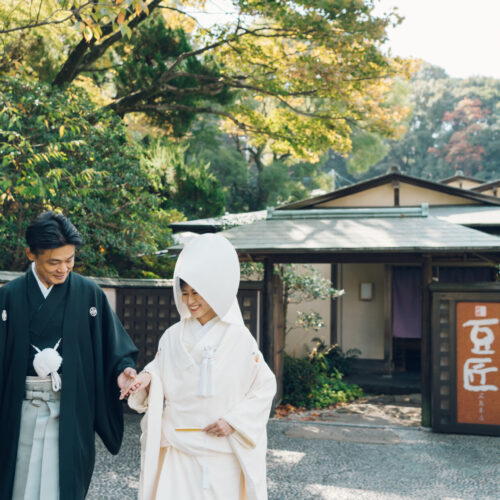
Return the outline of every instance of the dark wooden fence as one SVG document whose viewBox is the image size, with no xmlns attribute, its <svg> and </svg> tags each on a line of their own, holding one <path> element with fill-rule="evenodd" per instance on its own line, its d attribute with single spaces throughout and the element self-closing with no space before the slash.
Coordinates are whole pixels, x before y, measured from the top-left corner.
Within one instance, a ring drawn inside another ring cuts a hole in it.
<svg viewBox="0 0 500 500">
<path fill-rule="evenodd" d="M 160 337 L 167 328 L 179 320 L 179 316 L 175 305 L 172 287 L 157 287 L 153 288 L 117 288 L 116 293 L 116 312 L 122 323 L 139 350 L 138 369 L 142 369 L 144 365 L 154 358 Z M 262 349 L 262 330 L 263 284 L 259 282 L 242 282 L 238 294 L 239 303 L 245 323 L 256 339 Z"/>
</svg>

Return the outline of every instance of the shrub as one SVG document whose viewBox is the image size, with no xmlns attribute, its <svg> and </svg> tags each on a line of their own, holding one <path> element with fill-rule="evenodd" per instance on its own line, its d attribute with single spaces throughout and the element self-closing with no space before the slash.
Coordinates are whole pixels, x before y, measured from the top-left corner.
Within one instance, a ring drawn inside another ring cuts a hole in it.
<svg viewBox="0 0 500 500">
<path fill-rule="evenodd" d="M 351 372 L 352 361 L 360 355 L 361 351 L 358 349 L 349 349 L 344 353 L 338 345 L 327 346 L 320 338 L 313 338 L 317 343 L 309 355 L 309 359 L 315 368 L 319 373 L 332 374 L 337 371 L 343 375 L 349 375 Z"/>
<path fill-rule="evenodd" d="M 284 358 L 284 389 L 283 404 L 290 404 L 297 407 L 316 408 L 324 408 L 341 403 L 346 403 L 358 398 L 363 395 L 362 389 L 355 385 L 345 383 L 342 379 L 342 375 L 338 370 L 334 369 L 328 374 L 325 372 L 320 372 L 311 362 L 309 358 L 293 358 L 285 353 Z"/>
<path fill-rule="evenodd" d="M 338 372 L 329 376 L 319 374 L 317 383 L 310 393 L 306 406 L 309 408 L 324 408 L 341 403 L 347 403 L 362 396 L 363 392 L 361 388 L 353 384 L 348 384 L 342 381 L 342 375 Z"/>
<path fill-rule="evenodd" d="M 284 353 L 284 370 L 283 403 L 295 406 L 307 406 L 310 393 L 316 385 L 317 379 L 317 375 L 312 365 L 307 358 L 294 358 Z"/>
</svg>

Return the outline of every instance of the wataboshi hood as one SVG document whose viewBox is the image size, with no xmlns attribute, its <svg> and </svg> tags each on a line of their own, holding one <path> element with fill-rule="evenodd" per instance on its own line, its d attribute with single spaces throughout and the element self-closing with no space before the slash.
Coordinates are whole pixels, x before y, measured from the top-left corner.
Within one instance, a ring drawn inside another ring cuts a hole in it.
<svg viewBox="0 0 500 500">
<path fill-rule="evenodd" d="M 178 258 L 174 272 L 174 297 L 181 319 L 190 318 L 189 308 L 182 302 L 182 295 L 180 284 L 180 278 L 191 286 L 212 308 L 220 319 L 228 323 L 244 324 L 239 306 L 236 297 L 240 281 L 240 268 L 238 256 L 232 244 L 223 236 L 216 234 L 204 234 L 193 238 L 185 245 Z"/>
</svg>

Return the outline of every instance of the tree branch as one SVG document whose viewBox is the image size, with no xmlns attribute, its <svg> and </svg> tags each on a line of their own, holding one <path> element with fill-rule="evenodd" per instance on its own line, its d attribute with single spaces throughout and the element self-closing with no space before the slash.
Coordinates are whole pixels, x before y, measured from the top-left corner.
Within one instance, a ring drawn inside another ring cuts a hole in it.
<svg viewBox="0 0 500 500">
<path fill-rule="evenodd" d="M 217 109 L 210 106 L 202 107 L 191 106 L 179 104 L 165 104 L 161 105 L 149 104 L 141 104 L 130 108 L 122 110 L 124 114 L 132 112 L 159 113 L 173 111 L 180 111 L 196 113 L 211 114 L 227 118 L 237 125 L 241 129 L 255 132 L 266 133 L 270 136 L 276 136 L 276 134 L 272 134 L 264 130 L 240 121 L 230 113 L 228 112 Z"/>
<path fill-rule="evenodd" d="M 318 118 L 327 121 L 345 120 L 345 117 L 341 116 L 336 117 L 319 113 L 313 113 L 302 110 L 296 107 L 289 104 L 286 100 L 279 96 L 275 96 L 280 102 L 295 113 L 304 116 L 311 118 Z"/>
<path fill-rule="evenodd" d="M 83 71 L 101 57 L 108 48 L 122 38 L 121 31 L 114 31 L 112 21 L 101 28 L 103 36 L 99 45 L 94 37 L 89 43 L 83 38 L 73 50 L 68 57 L 66 61 L 53 82 L 53 85 L 60 86 L 65 83 L 69 83 L 73 81 L 79 73 Z M 125 21 L 136 15 L 128 24 L 131 29 L 135 28 L 139 23 L 146 19 L 147 14 L 143 11 L 138 15 L 128 10 Z M 153 0 L 148 6 L 150 14 L 160 4 L 162 0 Z"/>
<path fill-rule="evenodd" d="M 49 25 L 56 25 L 64 23 L 73 17 L 76 17 L 77 13 L 92 2 L 88 2 L 77 9 L 72 10 L 67 16 L 62 19 L 55 20 L 51 20 L 55 15 L 61 12 L 67 12 L 67 9 L 59 9 L 50 14 L 48 17 L 41 21 L 38 20 L 38 14 L 37 16 L 37 20 L 24 25 L 11 28 L 0 29 L 0 34 L 6 34 L 11 33 L 17 31 L 22 31 L 44 26 Z"/>
<path fill-rule="evenodd" d="M 176 67 L 180 65 L 181 62 L 190 57 L 193 57 L 201 54 L 209 50 L 219 47 L 228 43 L 228 39 L 223 39 L 219 41 L 203 47 L 199 49 L 191 50 L 193 51 L 186 52 L 178 56 L 176 60 L 166 71 L 167 73 L 173 71 Z"/>
</svg>

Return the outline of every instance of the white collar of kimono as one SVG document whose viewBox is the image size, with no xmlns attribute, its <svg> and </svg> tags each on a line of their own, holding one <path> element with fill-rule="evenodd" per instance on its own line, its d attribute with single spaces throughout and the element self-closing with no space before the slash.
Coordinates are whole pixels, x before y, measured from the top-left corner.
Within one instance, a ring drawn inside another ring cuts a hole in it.
<svg viewBox="0 0 500 500">
<path fill-rule="evenodd" d="M 47 298 L 53 287 L 53 285 L 52 285 L 48 288 L 42 283 L 36 272 L 35 266 L 35 262 L 32 262 L 31 268 L 33 273 L 40 288 L 42 295 L 43 293 L 44 298 Z"/>
<path fill-rule="evenodd" d="M 177 308 L 182 319 L 191 317 L 189 310 L 182 300 L 182 294 L 180 286 L 180 278 L 197 291 L 212 308 L 222 321 L 233 324 L 244 325 L 242 315 L 236 297 L 240 281 L 240 269 L 238 257 L 232 244 L 223 236 L 216 234 L 203 234 L 194 238 L 187 243 L 178 257 L 174 272 L 174 297 Z"/>
</svg>

